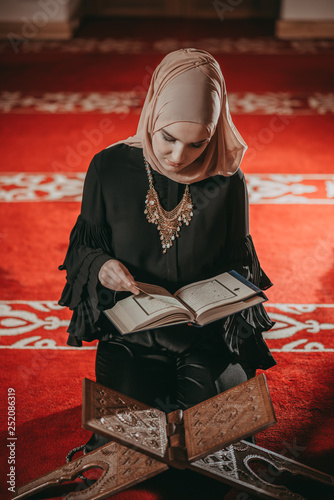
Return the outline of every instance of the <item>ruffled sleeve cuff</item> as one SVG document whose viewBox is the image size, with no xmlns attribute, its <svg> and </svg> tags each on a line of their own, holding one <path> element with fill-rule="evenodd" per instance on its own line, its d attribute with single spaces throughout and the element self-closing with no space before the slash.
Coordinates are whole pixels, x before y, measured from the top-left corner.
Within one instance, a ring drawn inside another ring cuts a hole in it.
<svg viewBox="0 0 334 500">
<path fill-rule="evenodd" d="M 262 333 L 271 329 L 275 324 L 269 317 L 262 304 L 260 304 L 228 317 L 224 320 L 224 335 L 225 341 L 231 352 L 243 359 L 256 368 L 266 369 L 276 364 L 263 338 Z M 272 286 L 272 283 L 261 267 L 256 252 L 251 236 L 248 235 L 230 246 L 226 255 L 228 263 L 229 270 L 235 270 L 244 277 L 260 289 L 265 290 Z"/>
<path fill-rule="evenodd" d="M 84 295 L 88 292 L 88 297 L 95 290 L 99 282 L 98 277 L 99 270 L 100 270 L 104 263 L 111 259 L 112 257 L 104 253 L 100 250 L 90 251 L 84 260 L 76 276 L 71 283 L 68 280 L 63 290 L 59 303 L 60 305 L 65 306 L 72 310 L 78 307 Z"/>
<path fill-rule="evenodd" d="M 262 336 L 263 332 L 270 330 L 276 324 L 271 321 L 262 304 L 260 304 L 228 317 L 225 321 L 223 327 L 224 335 L 224 339 L 230 351 L 245 361 L 251 366 L 255 368 L 267 369 L 275 365 L 276 362 L 271 353 Z"/>
<path fill-rule="evenodd" d="M 100 337 L 100 330 L 98 324 L 101 312 L 99 305 L 99 286 L 98 273 L 103 264 L 111 258 L 102 254 L 95 258 L 87 274 L 87 280 L 82 290 L 82 294 L 77 304 L 73 309 L 73 313 L 68 330 L 69 335 L 67 344 L 73 346 L 81 346 L 83 341 L 90 342 Z M 70 309 L 74 302 L 67 304 Z M 77 298 L 76 291 L 74 292 L 74 297 Z M 114 295 L 112 291 L 109 291 L 110 295 Z"/>
<path fill-rule="evenodd" d="M 234 269 L 235 270 L 249 281 L 259 288 L 263 290 L 270 288 L 273 284 L 261 267 L 253 242 L 251 235 L 248 235 L 233 243 L 229 247 L 226 253 L 226 261 L 228 262 L 228 266 L 230 270 Z"/>
<path fill-rule="evenodd" d="M 69 248 L 64 263 L 58 269 L 67 271 L 67 281 L 59 301 L 60 305 L 65 306 L 74 311 L 70 323 L 68 330 L 69 335 L 68 344 L 74 346 L 82 346 L 82 340 L 91 341 L 98 337 L 99 331 L 97 324 L 101 313 L 99 306 L 99 298 L 101 295 L 101 287 L 98 277 L 99 271 L 105 262 L 113 258 L 110 248 L 110 236 L 107 229 L 92 225 L 79 216 L 78 220 L 71 233 Z M 104 299 L 107 292 L 112 300 L 114 293 L 110 290 L 104 289 Z"/>
</svg>

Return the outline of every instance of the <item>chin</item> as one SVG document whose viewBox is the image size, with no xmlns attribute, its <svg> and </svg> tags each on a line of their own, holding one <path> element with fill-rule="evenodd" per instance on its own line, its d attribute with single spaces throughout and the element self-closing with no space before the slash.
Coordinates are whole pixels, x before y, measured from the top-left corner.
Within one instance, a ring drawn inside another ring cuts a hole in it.
<svg viewBox="0 0 334 500">
<path fill-rule="evenodd" d="M 166 160 L 164 161 L 165 169 L 172 172 L 178 172 L 182 170 L 188 166 L 188 164 L 183 164 L 179 166 L 174 166 L 169 164 L 168 160 Z"/>
</svg>

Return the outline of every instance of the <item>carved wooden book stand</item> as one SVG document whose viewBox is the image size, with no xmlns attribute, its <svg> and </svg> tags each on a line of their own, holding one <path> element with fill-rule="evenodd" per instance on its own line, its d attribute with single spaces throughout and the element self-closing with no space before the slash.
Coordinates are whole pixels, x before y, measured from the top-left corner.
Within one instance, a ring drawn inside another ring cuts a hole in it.
<svg viewBox="0 0 334 500">
<path fill-rule="evenodd" d="M 251 435 L 275 423 L 276 421 L 264 375 L 261 375 L 192 407 L 184 411 L 176 410 L 166 415 L 163 411 L 156 409 L 85 379 L 83 390 L 83 427 L 110 438 L 126 446 L 137 449 L 152 457 L 178 468 L 186 468 L 188 463 L 199 459 L 220 448 Z"/>
<path fill-rule="evenodd" d="M 249 464 L 252 460 L 261 461 L 281 471 L 286 471 L 313 479 L 327 485 L 334 485 L 332 477 L 259 447 L 244 441 L 232 444 L 269 426 L 276 422 L 264 375 L 263 374 L 184 411 L 177 410 L 168 414 L 86 379 L 83 386 L 83 427 L 113 439 L 114 441 L 20 488 L 13 500 L 24 499 L 51 487 L 73 479 L 86 470 L 97 467 L 103 468 L 103 474 L 96 482 L 85 490 L 68 494 L 65 499 L 97 500 L 106 498 L 124 489 L 167 470 L 169 466 L 181 469 L 187 468 L 214 478 L 258 497 L 299 500 L 305 498 L 289 490 L 284 486 L 272 484 L 255 473 Z"/>
</svg>

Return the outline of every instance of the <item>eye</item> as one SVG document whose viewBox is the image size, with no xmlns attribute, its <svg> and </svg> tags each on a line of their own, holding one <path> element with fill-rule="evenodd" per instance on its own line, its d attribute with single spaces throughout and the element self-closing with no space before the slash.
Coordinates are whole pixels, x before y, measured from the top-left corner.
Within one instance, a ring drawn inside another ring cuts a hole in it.
<svg viewBox="0 0 334 500">
<path fill-rule="evenodd" d="M 195 143 L 191 144 L 191 147 L 196 148 L 201 148 L 206 145 L 208 145 L 206 144 L 210 141 L 206 141 L 204 142 L 197 144 L 199 143 Z"/>
<path fill-rule="evenodd" d="M 168 142 L 175 142 L 175 139 L 173 139 L 169 138 L 162 133 L 163 139 Z"/>
</svg>

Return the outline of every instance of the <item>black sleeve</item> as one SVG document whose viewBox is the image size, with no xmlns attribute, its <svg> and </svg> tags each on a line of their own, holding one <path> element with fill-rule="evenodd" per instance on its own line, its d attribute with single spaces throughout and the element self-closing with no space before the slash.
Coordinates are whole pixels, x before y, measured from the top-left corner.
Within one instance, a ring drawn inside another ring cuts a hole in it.
<svg viewBox="0 0 334 500">
<path fill-rule="evenodd" d="M 229 206 L 228 225 L 227 239 L 228 243 L 225 256 L 228 267 L 235 270 L 255 285 L 264 290 L 272 286 L 271 281 L 262 269 L 255 249 L 251 235 L 249 233 L 249 205 L 247 188 L 245 178 L 240 169 L 233 177 L 233 183 L 231 187 L 228 206 Z"/>
<path fill-rule="evenodd" d="M 229 199 L 227 244 L 225 256 L 227 268 L 235 270 L 255 285 L 263 290 L 272 286 L 271 281 L 262 269 L 249 231 L 249 205 L 247 187 L 243 173 L 240 170 L 233 176 Z M 267 314 L 262 304 L 260 304 L 228 317 L 224 323 L 225 341 L 231 351 L 255 366 L 263 368 L 267 368 L 276 364 L 262 337 L 262 333 L 271 329 L 274 325 Z"/>
<path fill-rule="evenodd" d="M 81 211 L 76 223 L 71 232 L 68 250 L 64 262 L 58 269 L 66 271 L 66 284 L 59 301 L 60 305 L 69 307 L 74 312 L 68 329 L 69 336 L 68 345 L 81 346 L 83 340 L 91 341 L 98 336 L 97 322 L 100 316 L 99 301 L 99 293 L 103 287 L 99 284 L 98 275 L 99 271 L 104 263 L 113 257 L 111 228 L 107 224 L 105 220 L 105 205 L 102 193 L 100 178 L 96 166 L 96 158 L 95 156 L 90 165 L 85 179 Z"/>
</svg>

